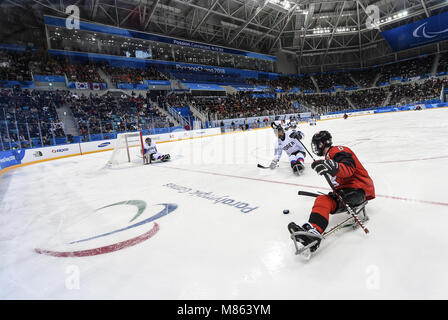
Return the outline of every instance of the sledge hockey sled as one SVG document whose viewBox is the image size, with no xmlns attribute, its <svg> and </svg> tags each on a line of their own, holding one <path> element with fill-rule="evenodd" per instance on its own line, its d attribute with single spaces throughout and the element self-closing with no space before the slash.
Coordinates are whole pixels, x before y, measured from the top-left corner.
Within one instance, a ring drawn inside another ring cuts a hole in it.
<svg viewBox="0 0 448 320">
<path fill-rule="evenodd" d="M 294 244 L 296 250 L 295 255 L 302 255 L 305 259 L 309 259 L 312 253 L 310 249 L 320 240 L 322 241 L 339 230 L 343 228 L 350 228 L 355 229 L 360 226 L 350 214 L 346 208 L 342 208 L 338 210 L 332 215 L 345 213 L 350 216 L 330 229 L 319 236 L 310 234 L 310 233 L 305 231 L 291 232 L 291 238 Z M 352 207 L 356 217 L 362 223 L 363 223 L 369 220 L 366 211 L 366 206 L 368 202 L 367 200 L 357 206 Z M 316 240 L 312 242 L 305 246 L 298 242 L 296 238 L 297 234 L 298 235 L 316 236 Z M 299 195 L 302 195 L 316 197 L 320 195 L 318 194 L 308 192 L 299 191 Z"/>
</svg>

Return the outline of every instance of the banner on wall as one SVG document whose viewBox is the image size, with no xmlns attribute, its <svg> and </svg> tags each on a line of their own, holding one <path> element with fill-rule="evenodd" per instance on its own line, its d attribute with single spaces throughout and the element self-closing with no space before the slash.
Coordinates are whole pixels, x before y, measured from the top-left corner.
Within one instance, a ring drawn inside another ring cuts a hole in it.
<svg viewBox="0 0 448 320">
<path fill-rule="evenodd" d="M 24 157 L 26 151 L 27 150 L 24 149 L 20 150 L 9 150 L 0 152 L 0 169 L 3 169 L 11 166 L 20 164 L 22 160 Z"/>
<path fill-rule="evenodd" d="M 49 75 L 33 75 L 33 80 L 36 82 L 60 82 L 65 83 L 65 80 L 66 82 L 65 76 Z"/>
<path fill-rule="evenodd" d="M 192 83 L 182 82 L 182 86 L 183 84 L 187 89 L 191 90 L 206 91 L 225 91 L 225 88 L 222 87 L 218 85 L 210 83 L 205 84 L 203 83 Z"/>
<path fill-rule="evenodd" d="M 382 34 L 394 51 L 398 51 L 416 47 L 448 39 L 448 11 L 440 14 L 412 23 L 388 30 L 382 32 Z"/>
<path fill-rule="evenodd" d="M 258 86 L 234 86 L 232 87 L 238 91 L 242 91 L 257 92 L 262 92 L 266 90 L 262 87 Z"/>
<path fill-rule="evenodd" d="M 172 83 L 168 80 L 146 80 L 147 85 L 150 86 L 170 86 L 171 84 Z"/>
<path fill-rule="evenodd" d="M 0 81 L 0 88 L 13 88 L 19 86 L 17 87 L 24 88 L 33 88 L 35 87 L 33 82 L 31 81 L 25 81 L 7 80 L 3 80 L 5 81 Z"/>
<path fill-rule="evenodd" d="M 271 99 L 275 99 L 275 95 L 273 94 L 251 94 L 251 97 L 254 98 L 260 98 Z"/>
<path fill-rule="evenodd" d="M 183 64 L 177 63 L 175 66 L 177 71 L 178 70 L 182 70 L 192 72 L 200 72 L 198 73 L 206 72 L 216 74 L 226 74 L 226 69 L 224 68 L 210 66 L 198 65 Z"/>
<path fill-rule="evenodd" d="M 311 112 L 303 112 L 305 113 L 300 113 L 299 116 L 301 118 L 307 118 L 311 117 L 312 113 L 311 115 Z"/>
<path fill-rule="evenodd" d="M 136 84 L 135 87 L 136 90 L 148 90 L 148 85 L 144 84 Z"/>
</svg>

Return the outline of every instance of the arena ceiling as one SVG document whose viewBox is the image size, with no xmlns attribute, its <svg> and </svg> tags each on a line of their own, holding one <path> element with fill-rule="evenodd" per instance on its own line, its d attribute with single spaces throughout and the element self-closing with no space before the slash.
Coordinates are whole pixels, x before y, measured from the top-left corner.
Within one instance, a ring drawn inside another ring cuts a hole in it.
<svg viewBox="0 0 448 320">
<path fill-rule="evenodd" d="M 320 64 L 331 64 L 343 54 L 350 53 L 361 59 L 364 51 L 374 48 L 387 51 L 388 47 L 381 34 L 382 30 L 421 19 L 445 11 L 448 4 L 447 0 L 306 0 L 122 0 L 6 0 L 0 5 L 12 15 L 16 14 L 23 20 L 25 15 L 33 15 L 33 24 L 42 24 L 42 15 L 47 14 L 66 17 L 65 8 L 69 5 L 78 5 L 81 19 L 116 26 L 218 45 L 265 53 L 274 54 L 280 50 L 302 61 L 309 59 L 318 59 Z M 377 17 L 370 9 L 372 4 L 378 8 Z M 377 25 L 371 23 L 377 21 Z"/>
</svg>

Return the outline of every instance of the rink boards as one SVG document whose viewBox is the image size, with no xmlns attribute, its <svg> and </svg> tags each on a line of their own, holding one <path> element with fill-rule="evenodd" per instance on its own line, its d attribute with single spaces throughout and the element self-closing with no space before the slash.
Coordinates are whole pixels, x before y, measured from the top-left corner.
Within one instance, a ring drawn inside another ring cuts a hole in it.
<svg viewBox="0 0 448 320">
<path fill-rule="evenodd" d="M 100 152 L 113 150 L 115 138 L 110 140 L 104 140 L 89 142 L 85 142 L 62 145 L 29 149 L 17 150 L 9 150 L 0 152 L 0 175 L 12 169 L 26 165 L 70 157 Z M 321 116 L 319 121 L 342 118 L 345 113 L 349 116 L 361 116 L 378 114 L 390 112 L 414 111 L 416 106 L 421 106 L 426 109 L 447 107 L 448 103 L 438 103 L 436 104 L 420 104 L 397 107 L 395 106 L 377 108 L 373 110 L 366 110 L 350 112 L 343 112 Z M 212 128 L 208 129 L 173 131 L 175 132 L 153 135 L 148 135 L 158 143 L 163 143 L 183 140 L 200 138 L 226 134 L 221 132 L 221 128 Z"/>
<path fill-rule="evenodd" d="M 0 173 L 3 173 L 14 168 L 41 162 L 94 153 L 113 150 L 115 138 L 111 140 L 104 140 L 98 141 L 77 143 L 62 145 L 20 150 L 11 150 L 0 152 Z M 186 131 L 176 131 L 169 133 L 148 136 L 155 140 L 157 143 L 161 143 L 206 137 L 222 134 L 220 128 L 213 128 L 209 129 L 205 129 Z"/>
</svg>

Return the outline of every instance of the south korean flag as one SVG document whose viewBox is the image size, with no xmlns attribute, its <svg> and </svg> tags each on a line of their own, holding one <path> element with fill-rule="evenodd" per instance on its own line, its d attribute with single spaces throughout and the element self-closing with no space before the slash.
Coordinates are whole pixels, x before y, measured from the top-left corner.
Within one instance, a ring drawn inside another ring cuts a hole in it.
<svg viewBox="0 0 448 320">
<path fill-rule="evenodd" d="M 76 89 L 85 90 L 89 89 L 89 87 L 88 83 L 84 82 L 76 82 L 75 85 Z"/>
</svg>

